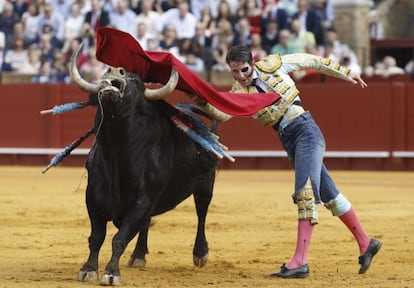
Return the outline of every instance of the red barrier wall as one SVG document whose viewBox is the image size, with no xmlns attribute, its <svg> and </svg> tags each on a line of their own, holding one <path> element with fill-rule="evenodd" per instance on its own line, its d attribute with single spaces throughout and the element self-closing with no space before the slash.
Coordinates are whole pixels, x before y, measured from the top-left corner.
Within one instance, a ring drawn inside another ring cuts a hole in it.
<svg viewBox="0 0 414 288">
<path fill-rule="evenodd" d="M 410 155 L 414 150 L 414 112 L 414 84 L 409 81 L 377 81 L 370 83 L 368 88 L 364 89 L 341 82 L 334 81 L 321 83 L 302 83 L 298 85 L 304 105 L 312 114 L 324 133 L 327 144 L 327 152 L 326 163 L 330 169 L 347 169 L 410 170 L 414 169 L 414 156 Z M 0 149 L 7 147 L 48 148 L 63 148 L 91 128 L 96 108 L 92 107 L 59 115 L 40 115 L 40 111 L 60 104 L 87 100 L 87 94 L 72 85 L 39 85 L 31 84 L 13 85 L 0 85 L 0 97 L 1 101 L 0 112 Z M 221 142 L 229 147 L 231 151 L 258 151 L 283 152 L 276 133 L 270 128 L 263 127 L 251 118 L 234 118 L 220 125 L 219 131 Z M 239 156 L 234 164 L 224 159 L 221 168 L 259 168 L 289 168 L 287 157 L 270 155 L 258 156 Z M 52 155 L 28 155 L 20 153 L 0 153 L 0 164 L 26 164 L 47 165 Z M 74 155 L 65 159 L 61 165 L 82 165 L 85 159 L 85 155 Z M 170 96 L 171 102 L 187 99 L 180 93 Z M 93 136 L 80 146 L 88 149 L 93 141 Z M 395 151 L 410 152 L 409 155 L 393 157 Z M 368 155 L 372 152 L 387 152 L 389 156 Z M 351 155 L 350 152 L 369 152 L 360 156 Z M 334 154 L 343 151 L 342 155 Z"/>
</svg>

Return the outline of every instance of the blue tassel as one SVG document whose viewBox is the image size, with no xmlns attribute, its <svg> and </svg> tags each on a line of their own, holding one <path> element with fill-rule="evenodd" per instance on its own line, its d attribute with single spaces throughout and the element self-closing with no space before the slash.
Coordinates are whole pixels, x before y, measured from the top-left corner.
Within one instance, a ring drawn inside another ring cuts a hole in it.
<svg viewBox="0 0 414 288">
<path fill-rule="evenodd" d="M 85 102 L 75 102 L 58 105 L 54 106 L 52 109 L 44 110 L 43 110 L 39 113 L 43 114 L 47 114 L 52 113 L 55 115 L 55 114 L 59 114 L 75 110 L 83 108 L 89 105 L 89 102 L 87 101 Z"/>
</svg>

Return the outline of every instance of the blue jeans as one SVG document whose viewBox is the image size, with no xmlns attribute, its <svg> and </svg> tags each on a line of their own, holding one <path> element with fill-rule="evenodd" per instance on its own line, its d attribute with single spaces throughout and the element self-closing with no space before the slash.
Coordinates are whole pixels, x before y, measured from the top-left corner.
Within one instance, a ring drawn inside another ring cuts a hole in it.
<svg viewBox="0 0 414 288">
<path fill-rule="evenodd" d="M 310 177 L 313 189 L 316 203 L 327 203 L 335 198 L 339 193 L 323 162 L 325 147 L 325 141 L 323 135 L 310 113 L 307 111 L 294 119 L 284 128 L 278 128 L 279 137 L 282 144 L 288 155 L 289 161 L 295 171 L 295 192 L 293 198 L 302 190 Z"/>
</svg>

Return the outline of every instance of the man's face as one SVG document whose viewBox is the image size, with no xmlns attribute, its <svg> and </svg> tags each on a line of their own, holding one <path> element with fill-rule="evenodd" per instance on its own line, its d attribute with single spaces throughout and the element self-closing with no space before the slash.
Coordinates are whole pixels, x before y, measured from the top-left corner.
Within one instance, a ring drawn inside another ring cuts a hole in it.
<svg viewBox="0 0 414 288">
<path fill-rule="evenodd" d="M 245 87 L 249 86 L 252 82 L 253 68 L 249 63 L 245 62 L 233 62 L 233 61 L 229 63 L 229 65 L 233 78 L 237 81 L 244 87 Z"/>
</svg>

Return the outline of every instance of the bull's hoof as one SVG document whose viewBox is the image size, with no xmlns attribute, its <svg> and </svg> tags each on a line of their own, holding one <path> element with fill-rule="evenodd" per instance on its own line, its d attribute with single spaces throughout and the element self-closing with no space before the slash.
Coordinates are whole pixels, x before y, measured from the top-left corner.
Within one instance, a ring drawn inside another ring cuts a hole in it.
<svg viewBox="0 0 414 288">
<path fill-rule="evenodd" d="M 78 274 L 78 281 L 85 282 L 93 282 L 98 280 L 98 273 L 95 271 L 80 270 Z"/>
<path fill-rule="evenodd" d="M 195 266 L 200 268 L 205 266 L 207 264 L 208 258 L 208 253 L 206 254 L 205 255 L 201 257 L 193 255 L 193 262 Z"/>
<path fill-rule="evenodd" d="M 117 275 L 104 274 L 101 280 L 100 284 L 103 286 L 117 286 L 121 285 L 121 276 Z"/>
<path fill-rule="evenodd" d="M 129 261 L 128 262 L 128 267 L 139 268 L 144 268 L 146 264 L 146 260 L 145 259 L 130 257 Z"/>
</svg>

